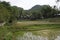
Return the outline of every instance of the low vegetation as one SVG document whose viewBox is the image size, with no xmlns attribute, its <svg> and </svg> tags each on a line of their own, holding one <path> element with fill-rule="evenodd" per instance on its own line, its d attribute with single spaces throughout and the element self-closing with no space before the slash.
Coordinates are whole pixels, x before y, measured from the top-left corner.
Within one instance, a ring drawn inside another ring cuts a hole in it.
<svg viewBox="0 0 60 40">
<path fill-rule="evenodd" d="M 0 39 L 3 40 L 17 40 L 15 38 L 19 35 L 23 35 L 25 31 L 26 32 L 29 31 L 33 32 L 33 31 L 46 30 L 60 30 L 60 24 L 34 24 L 32 25 L 28 25 L 22 26 L 24 25 L 16 26 L 15 25 L 9 26 L 4 26 L 0 27 Z"/>
</svg>

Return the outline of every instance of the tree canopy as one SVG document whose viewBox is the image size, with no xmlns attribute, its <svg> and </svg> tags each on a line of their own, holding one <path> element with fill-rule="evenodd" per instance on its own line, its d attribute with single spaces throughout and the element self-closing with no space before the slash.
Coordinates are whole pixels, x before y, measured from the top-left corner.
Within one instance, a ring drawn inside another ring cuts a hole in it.
<svg viewBox="0 0 60 40">
<path fill-rule="evenodd" d="M 24 19 L 31 20 L 42 19 L 55 17 L 59 12 L 60 14 L 60 10 L 58 10 L 54 8 L 50 7 L 52 6 L 46 5 L 36 5 L 30 9 L 28 10 L 24 10 L 23 8 L 15 6 L 11 6 L 9 3 L 9 2 L 2 1 L 4 2 L 0 2 L 0 22 L 6 22 L 11 23 L 15 20 L 26 20 Z M 60 0 L 56 0 L 58 1 Z"/>
</svg>

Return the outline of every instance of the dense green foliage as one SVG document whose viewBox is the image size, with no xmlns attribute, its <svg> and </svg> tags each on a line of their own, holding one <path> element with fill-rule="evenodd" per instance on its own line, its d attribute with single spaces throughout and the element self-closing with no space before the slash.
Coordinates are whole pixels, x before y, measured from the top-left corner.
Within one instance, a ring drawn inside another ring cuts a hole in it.
<svg viewBox="0 0 60 40">
<path fill-rule="evenodd" d="M 9 19 L 10 13 L 10 4 L 6 2 L 0 2 L 0 21 L 7 21 Z"/>
<path fill-rule="evenodd" d="M 13 22 L 17 20 L 17 18 L 19 18 L 22 10 L 24 9 L 14 6 L 11 6 L 9 3 L 9 2 L 2 1 L 4 2 L 0 2 L 0 22 L 12 23 Z"/>
<path fill-rule="evenodd" d="M 52 6 L 46 5 L 37 5 L 28 10 L 24 10 L 24 9 L 16 6 L 12 6 L 8 3 L 10 2 L 1 1 L 3 2 L 0 1 L 0 24 L 1 22 L 12 23 L 18 20 L 31 20 L 42 19 L 55 17 L 60 11 L 56 9 L 51 7 Z"/>
</svg>

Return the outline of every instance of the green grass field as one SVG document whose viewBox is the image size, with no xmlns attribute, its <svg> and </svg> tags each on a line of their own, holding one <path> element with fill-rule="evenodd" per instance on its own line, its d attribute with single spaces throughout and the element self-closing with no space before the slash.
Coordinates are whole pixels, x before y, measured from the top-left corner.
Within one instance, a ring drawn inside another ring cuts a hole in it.
<svg viewBox="0 0 60 40">
<path fill-rule="evenodd" d="M 15 37 L 19 35 L 22 36 L 24 33 L 25 32 L 29 31 L 34 33 L 35 35 L 36 33 L 37 31 L 46 30 L 52 30 L 59 31 L 60 29 L 60 24 L 36 24 L 32 25 L 28 25 L 22 26 L 23 25 L 19 26 L 15 25 L 17 26 L 14 25 L 10 26 L 6 26 L 0 27 L 0 39 L 3 40 L 16 40 Z M 35 30 L 36 32 L 34 32 Z M 39 33 L 37 33 L 37 34 L 38 34 Z"/>
<path fill-rule="evenodd" d="M 21 37 L 24 33 L 25 32 L 29 32 L 29 31 L 34 33 L 35 35 L 36 33 L 37 31 L 46 30 L 50 30 L 59 31 L 60 29 L 60 22 L 55 22 L 43 21 L 39 20 L 41 21 L 25 21 L 17 22 L 17 23 L 10 26 L 1 26 L 0 29 L 0 40 L 17 40 L 15 39 L 16 37 L 16 36 L 20 35 Z M 36 32 L 34 32 L 35 30 Z M 38 34 L 39 33 L 37 33 L 37 34 Z"/>
</svg>

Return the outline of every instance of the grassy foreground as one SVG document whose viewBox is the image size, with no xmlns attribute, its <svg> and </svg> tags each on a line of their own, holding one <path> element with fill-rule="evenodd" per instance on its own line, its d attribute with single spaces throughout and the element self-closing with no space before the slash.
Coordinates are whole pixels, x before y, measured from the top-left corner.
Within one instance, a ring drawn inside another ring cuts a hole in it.
<svg viewBox="0 0 60 40">
<path fill-rule="evenodd" d="M 17 40 L 15 38 L 19 35 L 23 35 L 24 32 L 30 31 L 34 31 L 45 30 L 60 30 L 60 24 L 55 24 L 47 22 L 48 23 L 44 22 L 47 24 L 44 24 L 44 23 L 39 21 L 38 22 L 36 21 L 31 22 L 33 21 L 25 22 L 27 21 L 23 22 L 19 22 L 16 24 L 9 26 L 4 26 L 0 27 L 0 40 Z M 42 24 L 42 23 L 43 23 L 43 24 Z"/>
</svg>

